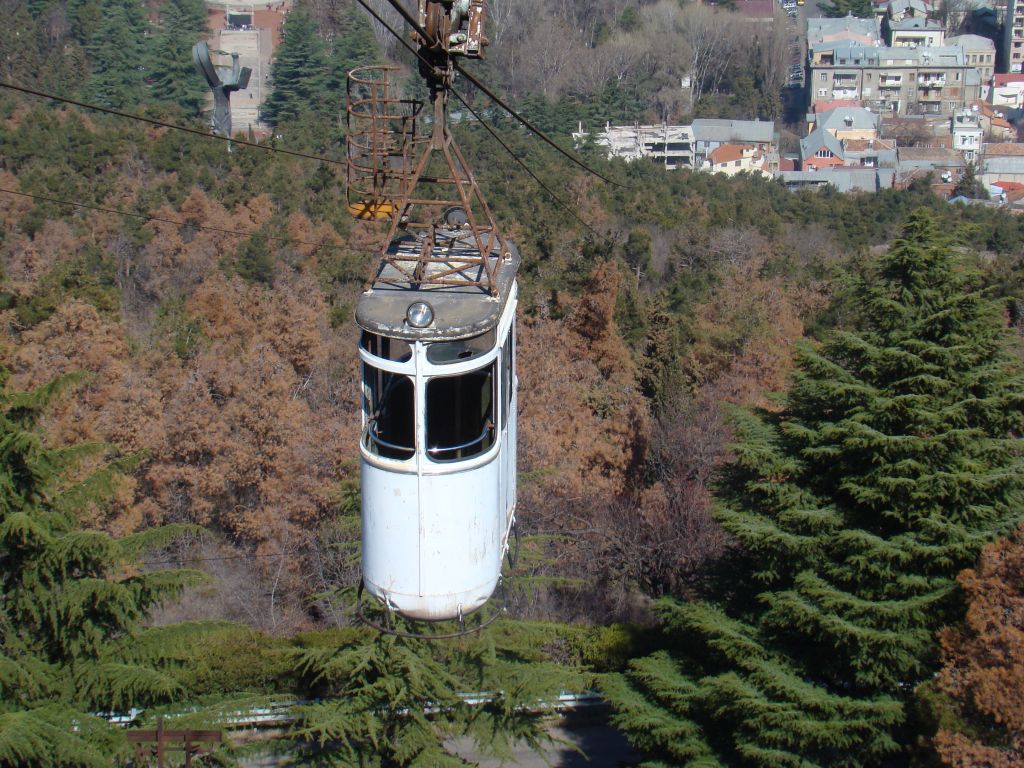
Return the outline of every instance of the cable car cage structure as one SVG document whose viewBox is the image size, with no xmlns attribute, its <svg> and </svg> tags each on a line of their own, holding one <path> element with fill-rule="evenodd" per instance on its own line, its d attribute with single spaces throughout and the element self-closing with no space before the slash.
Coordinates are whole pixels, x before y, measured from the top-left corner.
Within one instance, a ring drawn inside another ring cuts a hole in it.
<svg viewBox="0 0 1024 768">
<path fill-rule="evenodd" d="M 419 0 L 419 23 L 414 25 L 420 70 L 429 90 L 430 104 L 400 98 L 392 81 L 395 66 L 362 66 L 349 73 L 347 92 L 348 150 L 348 211 L 356 218 L 390 223 L 379 263 L 356 308 L 356 321 L 362 331 L 363 429 L 361 444 L 363 587 L 383 613 L 381 621 L 366 616 L 362 599 L 357 603 L 360 618 L 383 632 L 441 639 L 481 629 L 495 619 L 478 616 L 469 629 L 465 619 L 487 603 L 501 583 L 501 571 L 515 527 L 517 382 L 514 355 L 519 251 L 503 235 L 470 168 L 449 129 L 448 108 L 456 57 L 481 58 L 484 50 L 484 0 Z M 457 622 L 456 631 L 405 632 L 404 622 Z"/>
</svg>

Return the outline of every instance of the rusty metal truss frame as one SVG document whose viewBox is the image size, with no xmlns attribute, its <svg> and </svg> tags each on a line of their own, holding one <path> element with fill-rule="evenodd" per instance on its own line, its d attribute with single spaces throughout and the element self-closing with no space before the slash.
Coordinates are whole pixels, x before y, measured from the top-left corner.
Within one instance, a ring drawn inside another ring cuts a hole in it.
<svg viewBox="0 0 1024 768">
<path fill-rule="evenodd" d="M 431 45 L 422 48 L 434 65 L 429 69 L 421 67 L 431 91 L 432 123 L 430 134 L 418 134 L 417 125 L 424 104 L 397 98 L 390 80 L 395 66 L 360 67 L 349 73 L 347 108 L 348 136 L 348 212 L 360 219 L 391 221 L 375 282 L 423 287 L 476 287 L 496 297 L 498 293 L 497 274 L 503 263 L 511 262 L 511 249 L 499 227 L 471 169 L 451 133 L 448 122 L 448 97 L 454 75 L 452 55 L 477 56 L 486 42 L 483 37 L 483 0 L 465 2 L 469 34 L 458 33 L 452 15 L 459 7 L 428 0 L 421 0 L 421 16 L 435 32 Z M 394 246 L 400 228 L 415 236 L 418 248 Z M 453 209 L 462 211 L 458 225 L 445 220 Z"/>
</svg>

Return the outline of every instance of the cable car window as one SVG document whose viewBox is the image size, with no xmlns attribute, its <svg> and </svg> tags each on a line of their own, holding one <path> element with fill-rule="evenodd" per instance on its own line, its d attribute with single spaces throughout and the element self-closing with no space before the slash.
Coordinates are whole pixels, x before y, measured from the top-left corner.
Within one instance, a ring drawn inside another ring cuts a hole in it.
<svg viewBox="0 0 1024 768">
<path fill-rule="evenodd" d="M 427 453 L 434 461 L 447 462 L 466 459 L 482 454 L 491 448 L 495 440 L 494 410 L 496 377 L 496 362 L 485 368 L 459 376 L 439 377 L 429 380 L 426 390 L 426 423 Z"/>
<path fill-rule="evenodd" d="M 502 430 L 508 429 L 513 383 L 513 362 L 514 328 L 510 328 L 502 353 L 502 364 L 501 381 L 502 391 L 501 426 Z"/>
<path fill-rule="evenodd" d="M 364 440 L 367 448 L 372 454 L 391 459 L 404 460 L 412 458 L 415 452 L 415 408 L 413 380 L 408 376 L 386 372 L 364 364 L 364 406 L 367 424 Z"/>
<path fill-rule="evenodd" d="M 432 364 L 439 365 L 452 364 L 462 362 L 480 357 L 493 350 L 496 342 L 496 331 L 492 330 L 482 335 L 469 339 L 447 342 L 438 342 L 430 344 L 427 348 L 427 359 Z"/>
<path fill-rule="evenodd" d="M 397 362 L 404 362 L 410 360 L 412 356 L 412 349 L 406 341 L 386 337 L 364 331 L 361 340 L 361 346 L 368 352 L 376 357 Z"/>
</svg>

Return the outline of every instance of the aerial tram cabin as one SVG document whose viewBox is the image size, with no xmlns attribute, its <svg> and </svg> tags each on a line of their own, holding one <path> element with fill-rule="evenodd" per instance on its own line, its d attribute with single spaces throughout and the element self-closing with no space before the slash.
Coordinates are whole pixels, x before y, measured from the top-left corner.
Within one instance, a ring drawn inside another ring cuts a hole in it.
<svg viewBox="0 0 1024 768">
<path fill-rule="evenodd" d="M 477 286 L 446 285 L 411 289 L 400 284 L 377 281 L 360 299 L 356 313 L 362 336 L 359 353 L 362 364 L 363 426 L 361 446 L 363 577 L 365 589 L 390 610 L 415 620 L 461 619 L 484 605 L 496 589 L 514 521 L 516 496 L 516 422 L 515 325 L 517 289 L 514 277 L 519 255 L 513 250 L 507 257 L 495 251 L 488 258 L 508 263 L 498 273 L 498 296 L 483 295 Z M 439 233 L 434 253 L 442 260 L 467 248 L 468 230 L 455 228 Z M 392 254 L 416 255 L 424 243 L 412 237 L 393 244 Z M 442 272 L 450 262 L 438 261 L 433 267 Z M 390 266 L 382 271 L 382 277 L 395 276 Z"/>
<path fill-rule="evenodd" d="M 459 621 L 485 605 L 496 589 L 516 521 L 516 419 L 515 326 L 519 253 L 501 232 L 448 126 L 448 98 L 454 76 L 453 55 L 480 57 L 483 46 L 483 0 L 420 1 L 420 69 L 430 91 L 430 112 L 419 102 L 396 97 L 390 78 L 394 67 L 360 67 L 348 74 L 348 210 L 357 219 L 391 222 L 377 270 L 359 300 L 355 318 L 361 331 L 362 413 L 361 459 L 363 587 L 386 612 L 416 621 Z"/>
</svg>

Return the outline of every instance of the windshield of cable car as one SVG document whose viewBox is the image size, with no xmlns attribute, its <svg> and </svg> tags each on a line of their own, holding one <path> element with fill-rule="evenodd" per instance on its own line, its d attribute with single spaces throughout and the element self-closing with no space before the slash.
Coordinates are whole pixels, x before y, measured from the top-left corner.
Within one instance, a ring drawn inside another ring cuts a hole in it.
<svg viewBox="0 0 1024 768">
<path fill-rule="evenodd" d="M 444 365 L 465 362 L 485 355 L 494 349 L 496 338 L 496 331 L 492 330 L 482 335 L 468 339 L 445 342 L 435 342 L 428 345 L 426 351 L 427 358 L 430 363 L 436 365 Z"/>
<path fill-rule="evenodd" d="M 466 459 L 482 454 L 491 448 L 495 440 L 494 408 L 496 379 L 496 361 L 486 367 L 463 375 L 432 378 L 426 386 L 426 428 L 427 452 L 431 459 L 438 462 L 448 462 Z"/>
<path fill-rule="evenodd" d="M 406 362 L 412 358 L 412 349 L 407 341 L 385 337 L 364 331 L 361 338 L 361 346 L 373 356 L 383 359 L 398 362 Z"/>
<path fill-rule="evenodd" d="M 386 372 L 364 364 L 364 409 L 366 416 L 366 430 L 365 439 L 366 447 L 372 454 L 391 459 L 404 460 L 412 458 L 415 452 L 415 401 L 413 380 L 405 375 Z"/>
</svg>

